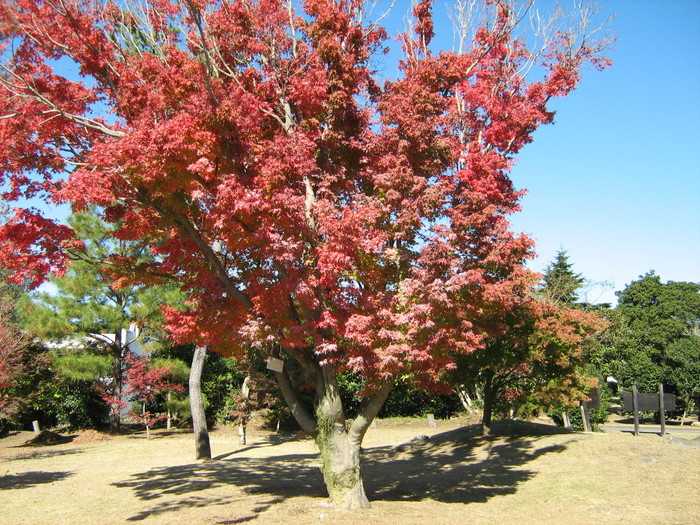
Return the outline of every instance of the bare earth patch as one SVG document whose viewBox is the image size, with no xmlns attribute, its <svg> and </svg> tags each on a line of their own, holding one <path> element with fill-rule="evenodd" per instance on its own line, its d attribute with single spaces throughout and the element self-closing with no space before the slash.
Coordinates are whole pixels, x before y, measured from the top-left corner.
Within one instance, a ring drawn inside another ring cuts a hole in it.
<svg viewBox="0 0 700 525">
<path fill-rule="evenodd" d="M 143 435 L 112 436 L 90 431 L 71 436 L 70 441 L 31 447 L 20 446 L 34 435 L 24 432 L 0 440 L 0 523 L 112 524 L 143 522 L 150 524 L 224 524 L 329 523 L 342 525 L 369 524 L 496 524 L 500 525 L 622 523 L 700 524 L 700 448 L 681 446 L 656 435 L 562 433 L 557 427 L 523 422 L 501 422 L 494 425 L 495 437 L 478 438 L 475 426 L 456 420 L 438 422 L 438 429 L 429 429 L 424 420 L 384 420 L 368 432 L 364 446 L 363 473 L 372 508 L 355 513 L 338 512 L 325 506 L 325 492 L 314 442 L 295 434 L 251 433 L 248 445 L 240 446 L 235 430 L 223 428 L 212 433 L 213 461 L 194 461 L 194 438 L 187 432 L 157 432 L 150 441 Z"/>
</svg>

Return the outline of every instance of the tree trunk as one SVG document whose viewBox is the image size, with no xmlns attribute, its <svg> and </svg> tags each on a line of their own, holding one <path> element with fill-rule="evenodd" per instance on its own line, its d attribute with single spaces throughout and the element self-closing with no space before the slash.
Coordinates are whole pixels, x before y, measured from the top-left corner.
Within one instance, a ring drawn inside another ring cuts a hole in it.
<svg viewBox="0 0 700 525">
<path fill-rule="evenodd" d="M 206 346 L 197 346 L 195 349 L 189 379 L 189 394 L 195 442 L 196 459 L 211 459 L 211 449 L 204 408 L 204 404 L 201 389 L 201 378 L 207 350 Z"/>
<path fill-rule="evenodd" d="M 562 416 L 564 428 L 569 429 L 571 429 L 571 423 L 569 415 L 569 413 L 565 411 L 563 413 L 562 411 Z"/>
<path fill-rule="evenodd" d="M 171 392 L 168 392 L 166 397 L 167 417 L 167 423 L 166 427 L 169 431 L 171 429 L 172 421 L 172 415 L 170 407 L 171 407 Z"/>
<path fill-rule="evenodd" d="M 360 406 L 357 417 L 349 428 L 347 427 L 334 368 L 330 365 L 321 367 L 314 380 L 316 395 L 315 420 L 299 401 L 286 373 L 275 373 L 285 399 L 297 421 L 305 432 L 313 436 L 321 454 L 321 468 L 331 504 L 337 508 L 345 510 L 369 507 L 369 501 L 365 493 L 360 466 L 361 444 L 367 429 L 379 411 L 392 387 L 394 382 L 387 381 L 375 394 L 364 399 Z"/>
<path fill-rule="evenodd" d="M 122 368 L 123 364 L 122 348 L 120 346 L 117 348 L 112 348 L 112 362 L 111 369 L 113 384 L 113 395 L 115 400 L 120 401 L 122 400 L 123 380 L 123 372 Z M 121 415 L 122 407 L 118 402 L 115 407 L 110 412 L 110 431 L 114 433 L 119 432 L 121 425 Z"/>
<path fill-rule="evenodd" d="M 321 468 L 328 493 L 334 507 L 344 509 L 369 508 L 369 501 L 365 493 L 361 475 L 360 460 L 360 448 L 361 440 L 357 441 L 351 438 L 343 423 L 335 422 L 332 414 L 322 414 L 321 411 L 317 411 L 319 419 L 319 431 L 316 437 L 316 443 L 319 447 L 321 458 Z"/>
<path fill-rule="evenodd" d="M 469 413 L 471 413 L 473 406 L 473 402 L 466 388 L 462 385 L 457 385 L 454 389 L 464 409 Z"/>
<path fill-rule="evenodd" d="M 483 398 L 483 411 L 481 429 L 481 435 L 486 436 L 491 434 L 492 413 L 493 407 L 493 396 L 494 392 L 493 385 L 493 371 L 487 369 L 486 374 Z"/>
<path fill-rule="evenodd" d="M 241 391 L 242 398 L 244 405 L 239 421 L 239 444 L 244 446 L 247 442 L 246 435 L 246 429 L 248 417 L 248 400 L 250 392 L 249 386 L 250 382 L 250 374 L 244 379 Z"/>
</svg>

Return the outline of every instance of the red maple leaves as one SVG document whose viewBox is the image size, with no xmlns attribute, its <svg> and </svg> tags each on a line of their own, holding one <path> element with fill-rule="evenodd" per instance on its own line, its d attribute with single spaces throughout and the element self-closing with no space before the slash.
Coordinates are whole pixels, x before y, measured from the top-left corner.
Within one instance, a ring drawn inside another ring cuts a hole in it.
<svg viewBox="0 0 700 525">
<path fill-rule="evenodd" d="M 602 44 L 577 43 L 569 33 L 550 40 L 543 50 L 531 50 L 512 33 L 517 14 L 499 2 L 491 25 L 478 29 L 468 50 L 435 54 L 429 48 L 434 31 L 430 1 L 417 3 L 415 35 L 404 35 L 406 53 L 400 78 L 381 87 L 369 61 L 386 36 L 383 29 L 363 23 L 358 1 L 306 0 L 302 17 L 282 1 L 151 2 L 148 12 L 114 3 L 62 2 L 60 6 L 40 0 L 18 0 L 1 8 L 0 27 L 4 46 L 0 130 L 7 152 L 0 164 L 0 177 L 10 185 L 5 199 L 44 191 L 50 201 L 65 200 L 77 208 L 99 204 L 108 220 L 122 225 L 117 235 L 125 239 L 150 239 L 159 263 L 158 272 L 180 281 L 191 297 L 188 311 L 167 313 L 173 337 L 228 349 L 275 339 L 306 367 L 329 366 L 353 369 L 372 381 L 406 372 L 433 376 L 454 365 L 451 355 L 477 349 L 491 333 L 493 314 L 518 307 L 533 280 L 523 265 L 532 252 L 532 241 L 510 231 L 507 216 L 518 209 L 520 195 L 508 177 L 515 156 L 538 126 L 552 121 L 549 99 L 572 91 L 586 62 L 599 66 Z M 22 211 L 0 230 L 0 263 L 16 271 L 14 279 L 36 283 L 66 264 L 71 231 L 32 212 Z M 76 83 L 54 67 L 62 59 L 84 80 Z M 527 69 L 543 63 L 538 80 L 526 80 Z"/>
</svg>

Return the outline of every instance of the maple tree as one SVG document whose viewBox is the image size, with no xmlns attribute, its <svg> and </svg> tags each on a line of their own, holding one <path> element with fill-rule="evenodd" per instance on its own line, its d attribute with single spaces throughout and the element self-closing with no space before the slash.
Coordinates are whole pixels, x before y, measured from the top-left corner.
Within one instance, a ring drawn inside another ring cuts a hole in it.
<svg viewBox="0 0 700 525">
<path fill-rule="evenodd" d="M 584 342 L 607 327 L 606 321 L 594 313 L 535 298 L 533 289 L 533 296 L 525 298 L 519 306 L 501 316 L 492 318 L 493 326 L 491 332 L 484 340 L 484 346 L 464 355 L 456 356 L 457 367 L 450 375 L 452 381 L 468 392 L 480 392 L 483 403 L 481 431 L 484 436 L 490 434 L 492 418 L 497 409 L 506 407 L 513 409 L 529 401 L 542 410 L 569 410 L 586 398 L 586 392 L 596 385 L 597 379 L 582 372 L 582 366 L 585 360 Z"/>
<path fill-rule="evenodd" d="M 126 388 L 122 394 L 140 405 L 140 410 L 130 409 L 130 415 L 143 423 L 146 429 L 148 438 L 150 439 L 150 429 L 159 422 L 167 419 L 168 415 L 164 413 L 155 413 L 150 411 L 150 405 L 160 396 L 175 391 L 184 392 L 184 387 L 169 381 L 168 377 L 171 373 L 170 368 L 163 366 L 153 366 L 149 359 L 131 354 L 126 355 L 127 375 Z M 123 407 L 122 400 L 116 398 L 112 401 Z"/>
<path fill-rule="evenodd" d="M 24 371 L 22 360 L 22 351 L 30 342 L 26 336 L 15 323 L 13 312 L 13 302 L 6 292 L 4 285 L 0 291 L 0 419 L 13 412 L 17 400 L 8 394 L 18 378 Z"/>
<path fill-rule="evenodd" d="M 175 340 L 243 353 L 248 345 L 266 348 L 286 362 L 275 378 L 296 420 L 320 447 L 324 479 L 332 501 L 343 508 L 368 506 L 360 472 L 360 443 L 399 374 L 409 373 L 419 381 L 434 382 L 441 371 L 454 367 L 455 355 L 483 347 L 493 313 L 517 308 L 529 276 L 522 263 L 531 255 L 532 240 L 509 231 L 508 215 L 518 209 L 519 193 L 507 177 L 515 158 L 539 125 L 554 121 L 549 102 L 574 90 L 586 63 L 602 69 L 607 39 L 596 39 L 591 10 L 581 6 L 569 19 L 543 18 L 529 2 L 497 0 L 483 3 L 483 14 L 471 11 L 476 3 L 457 1 L 454 15 L 459 39 L 456 51 L 432 51 L 434 24 L 429 0 L 414 3 L 414 28 L 400 35 L 403 52 L 398 79 L 381 84 L 371 59 L 383 50 L 387 32 L 365 10 L 362 0 L 157 0 L 142 2 L 11 0 L 1 6 L 0 138 L 6 150 L 0 164 L 6 199 L 44 196 L 48 203 L 69 202 L 75 211 L 100 205 L 105 220 L 116 223 L 115 238 L 151 241 L 155 261 L 138 263 L 123 257 L 113 263 L 127 270 L 117 285 L 176 278 L 190 298 L 188 310 L 167 310 L 169 331 Z M 20 208 L 0 230 L 0 263 L 14 269 L 13 280 L 37 285 L 51 272 L 64 272 L 69 250 L 80 248 L 72 230 L 32 209 Z M 336 375 L 349 369 L 366 381 L 357 418 L 346 422 Z M 310 387 L 316 399 L 312 410 L 299 399 L 297 387 Z M 78 73 L 64 74 L 58 67 L 65 59 Z M 302 385 L 289 375 L 297 367 Z"/>
</svg>

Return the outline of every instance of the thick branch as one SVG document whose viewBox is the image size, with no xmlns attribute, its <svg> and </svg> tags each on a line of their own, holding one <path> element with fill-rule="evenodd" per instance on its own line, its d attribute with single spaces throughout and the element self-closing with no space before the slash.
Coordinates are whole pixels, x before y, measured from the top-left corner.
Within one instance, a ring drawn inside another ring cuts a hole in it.
<svg viewBox="0 0 700 525">
<path fill-rule="evenodd" d="M 394 379 L 387 379 L 376 393 L 363 399 L 359 409 L 358 415 L 351 425 L 349 432 L 350 439 L 359 446 L 369 426 L 379 412 L 394 385 Z"/>
<path fill-rule="evenodd" d="M 300 401 L 286 371 L 274 373 L 284 398 L 294 417 L 301 427 L 303 431 L 313 437 L 317 435 L 317 429 L 315 420 L 306 408 Z"/>
</svg>

